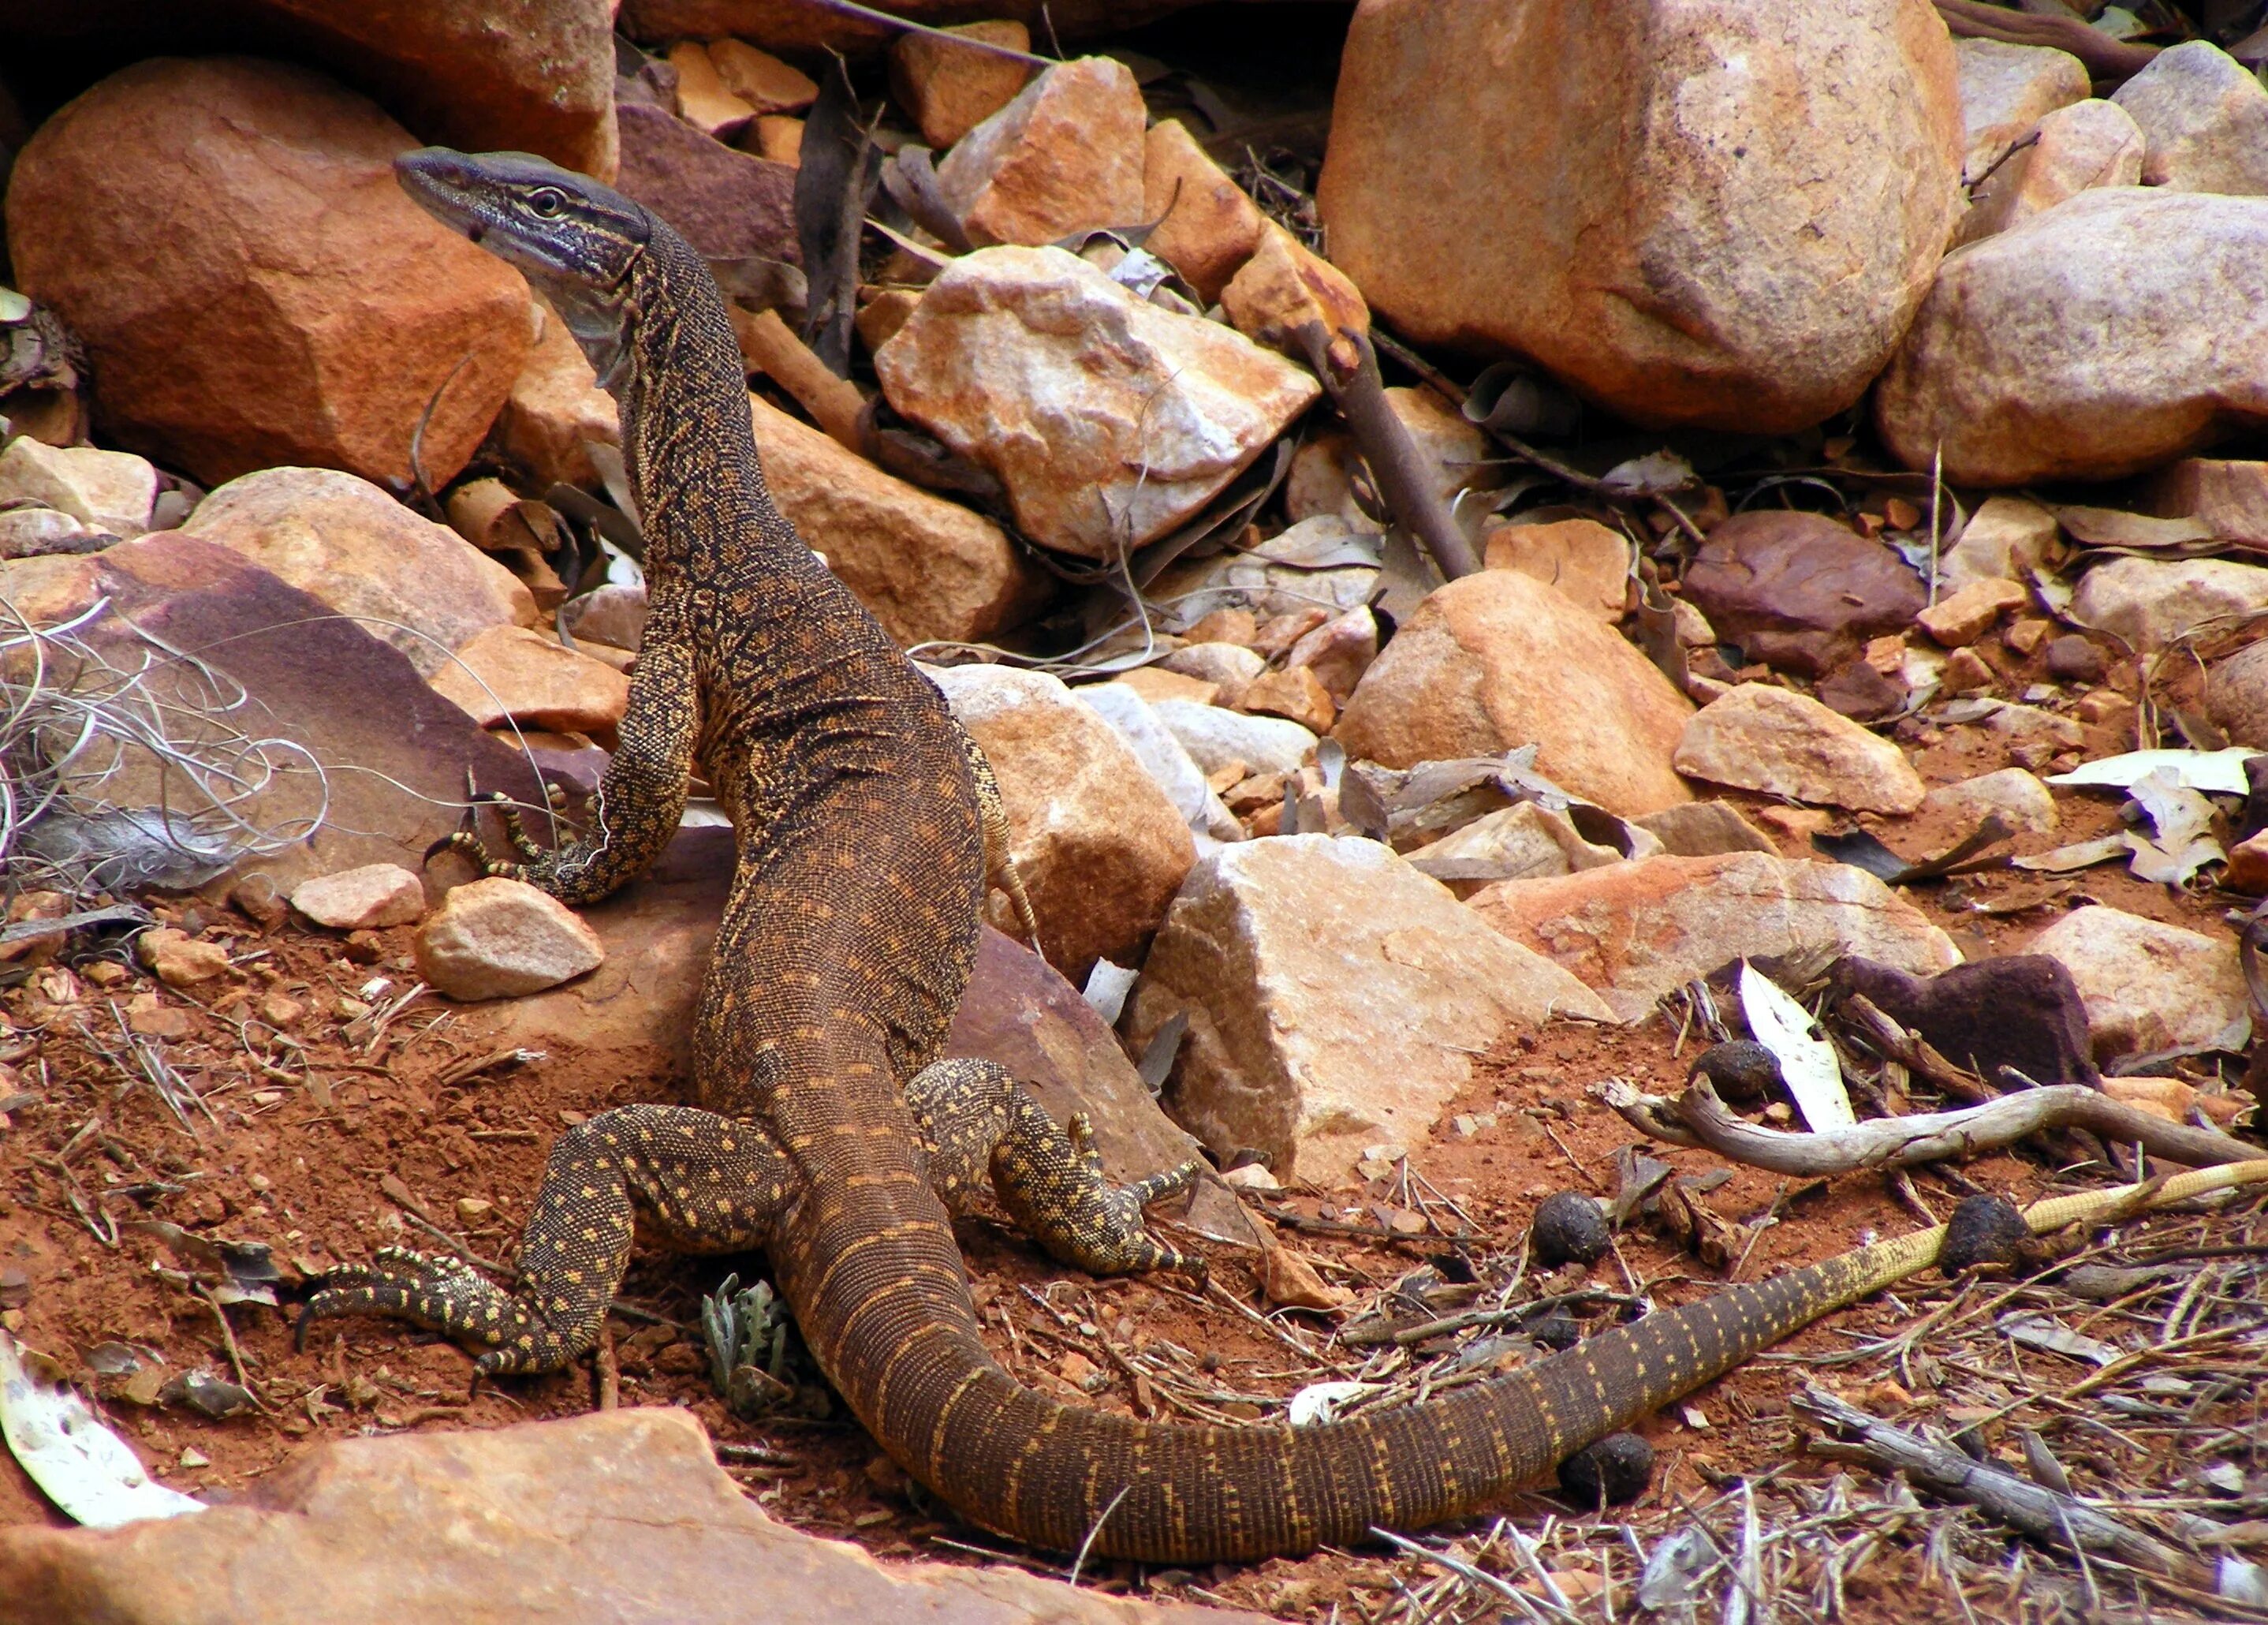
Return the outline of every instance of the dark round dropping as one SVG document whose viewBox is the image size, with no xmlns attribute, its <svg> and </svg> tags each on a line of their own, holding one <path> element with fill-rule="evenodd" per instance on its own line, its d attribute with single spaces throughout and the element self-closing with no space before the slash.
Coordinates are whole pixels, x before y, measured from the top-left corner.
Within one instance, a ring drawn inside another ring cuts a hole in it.
<svg viewBox="0 0 2268 1625">
<path fill-rule="evenodd" d="M 1713 1045 L 1699 1053 L 1689 1072 L 1689 1080 L 1696 1075 L 1706 1075 L 1722 1099 L 1733 1104 L 1750 1104 L 1786 1088 L 1778 1057 L 1764 1045 L 1747 1039 Z"/>
<path fill-rule="evenodd" d="M 1983 1266 L 2014 1267 L 2023 1247 L 2032 1234 L 2021 1212 L 2005 1199 L 1986 1193 L 1965 1197 L 1953 1211 L 1940 1257 L 1940 1268 L 1950 1278 Z"/>
<path fill-rule="evenodd" d="M 1538 1345 L 1556 1351 L 1569 1348 L 1581 1340 L 1581 1328 L 1576 1319 L 1563 1309 L 1555 1309 L 1526 1324 L 1523 1328 L 1528 1337 Z"/>
<path fill-rule="evenodd" d="M 1627 1504 L 1638 1499 L 1649 1486 L 1654 1463 L 1654 1451 L 1648 1442 L 1634 1433 L 1624 1431 L 1608 1434 L 1561 1461 L 1557 1474 L 1562 1488 L 1574 1502 L 1587 1508 Z"/>
<path fill-rule="evenodd" d="M 1610 1246 L 1609 1230 L 1597 1202 L 1579 1192 L 1563 1191 L 1546 1198 L 1536 1208 L 1531 1225 L 1532 1255 L 1544 1267 L 1554 1267 L 1571 1261 L 1588 1265 L 1605 1256 Z"/>
</svg>

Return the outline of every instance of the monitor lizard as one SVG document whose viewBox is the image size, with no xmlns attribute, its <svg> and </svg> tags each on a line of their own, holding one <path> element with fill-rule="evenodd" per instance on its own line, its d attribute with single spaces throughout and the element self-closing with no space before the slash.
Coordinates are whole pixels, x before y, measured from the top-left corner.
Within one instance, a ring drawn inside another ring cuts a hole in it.
<svg viewBox="0 0 2268 1625">
<path fill-rule="evenodd" d="M 454 1260 L 392 1249 L 327 1275 L 306 1313 L 389 1312 L 484 1345 L 483 1373 L 553 1370 L 592 1348 L 630 1255 L 634 1221 L 684 1251 L 765 1249 L 816 1363 L 889 1454 L 974 1522 L 1041 1546 L 1170 1562 L 1262 1556 L 1436 1521 L 1479 1508 L 1605 1433 L 1721 1374 L 1783 1336 L 1931 1262 L 1938 1232 L 1900 1237 L 1647 1316 L 1483 1385 L 1320 1427 L 1202 1426 L 1149 1422 L 1060 1403 L 1018 1384 L 984 1348 L 950 1221 L 990 1186 L 1014 1219 L 1056 1257 L 1095 1274 L 1199 1267 L 1142 1228 L 1142 1206 L 1188 1185 L 1194 1163 L 1117 1190 L 1108 1185 L 1082 1121 L 1059 1128 L 998 1065 L 935 1058 L 970 974 L 987 865 L 981 767 L 936 690 L 802 543 L 770 498 L 753 440 L 740 351 L 709 271 L 680 237 L 633 201 L 533 157 L 426 149 L 397 160 L 404 187 L 437 218 L 519 268 L 561 314 L 618 401 L 625 456 L 645 531 L 651 608 L 626 716 L 585 833 L 549 851 L 508 826 L 518 858 L 499 862 L 465 842 L 485 872 L 521 877 L 572 905 L 594 902 L 644 872 L 678 826 L 690 764 L 698 761 L 737 829 L 738 864 L 704 984 L 693 1048 L 694 1107 L 640 1104 L 594 1116 L 556 1141 L 509 1293 Z"/>
</svg>

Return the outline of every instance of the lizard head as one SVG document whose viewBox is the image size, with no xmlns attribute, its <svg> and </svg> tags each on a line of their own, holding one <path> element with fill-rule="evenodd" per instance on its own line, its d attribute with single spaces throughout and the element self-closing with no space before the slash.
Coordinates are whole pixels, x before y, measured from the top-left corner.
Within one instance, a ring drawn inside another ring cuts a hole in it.
<svg viewBox="0 0 2268 1625">
<path fill-rule="evenodd" d="M 644 208 L 608 188 L 534 155 L 513 152 L 468 154 L 440 146 L 401 153 L 394 162 L 398 180 L 411 197 L 442 223 L 517 268 L 561 316 L 598 372 L 600 386 L 612 388 L 622 380 L 630 351 L 623 329 L 637 304 L 632 293 L 658 225 Z"/>
</svg>

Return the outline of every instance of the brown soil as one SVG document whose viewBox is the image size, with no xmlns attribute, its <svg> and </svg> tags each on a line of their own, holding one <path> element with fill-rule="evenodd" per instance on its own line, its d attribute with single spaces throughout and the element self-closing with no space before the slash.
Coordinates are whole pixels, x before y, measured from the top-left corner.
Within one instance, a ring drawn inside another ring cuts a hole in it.
<svg viewBox="0 0 2268 1625">
<path fill-rule="evenodd" d="M 184 923 L 227 940 L 239 971 L 183 995 L 115 959 L 79 963 L 77 1000 L 55 1002 L 60 967 L 40 968 L 5 996 L 17 1090 L 36 1096 L 0 1133 L 0 1290 L 20 1275 L 5 1320 L 26 1343 L 78 1370 L 92 1346 L 114 1340 L 160 1355 L 168 1369 L 231 1372 L 215 1310 L 153 1270 L 181 1263 L 136 1221 L 164 1220 L 201 1234 L 270 1243 L 290 1282 L 383 1245 L 434 1245 L 412 1208 L 486 1258 L 508 1259 L 551 1138 L 565 1122 L 631 1101 L 675 1097 L 670 1068 L 555 1051 L 541 1062 L 461 1075 L 470 1054 L 448 1009 L 422 1000 L 373 1034 L 360 1010 L 411 986 L 407 930 L 382 933 L 355 964 L 337 937 L 291 927 L 267 934 L 238 916 L 189 904 Z M 236 1354 L 273 1409 L 219 1422 L 176 1407 L 101 1407 L 164 1481 L 202 1495 L 240 1491 L 314 1439 L 411 1429 L 487 1427 L 583 1411 L 595 1403 L 593 1366 L 468 1393 L 468 1357 L 453 1345 L 385 1321 L 326 1322 L 297 1350 L 286 1310 L 247 1304 L 227 1311 Z M 1484 1278 L 1501 1278 L 1537 1199 L 1562 1188 L 1610 1193 L 1616 1153 L 1638 1137 L 1586 1091 L 1609 1075 L 1675 1093 L 1695 1049 L 1657 1020 L 1624 1030 L 1561 1023 L 1486 1057 L 1454 1112 L 1496 1112 L 1498 1126 L 1460 1140 L 1445 1125 L 1410 1163 L 1487 1238 L 1465 1249 Z M 1300 1385 L 1284 1347 L 1233 1309 L 1145 1281 L 1094 1281 L 1056 1267 L 1000 1223 L 976 1221 L 961 1235 L 999 1356 L 1026 1381 L 1073 1397 L 1064 1370 L 1101 1377 L 1088 1402 L 1124 1409 L 1136 1399 L 1120 1366 L 1070 1354 L 1100 1341 L 1134 1353 L 1170 1342 L 1198 1354 L 1223 1388 L 1281 1395 Z M 722 1440 L 770 1445 L 794 1465 L 735 1469 L 765 1507 L 793 1525 L 894 1556 L 978 1560 L 961 1547 L 997 1547 L 908 1487 L 858 1429 L 842 1421 L 741 1422 L 711 1394 L 696 1332 L 624 1320 L 615 1325 L 622 1403 L 687 1406 Z M 1793 1341 L 1795 1362 L 1761 1360 L 1645 1425 L 1662 1459 L 1646 1501 L 1606 1525 L 1711 1497 L 1725 1477 L 1786 1466 L 1798 1437 L 1786 1408 L 1804 1360 L 1898 1327 L 1947 1289 L 1933 1282 L 1840 1315 Z M 2213 932 L 2231 898 L 2176 896 L 2104 867 L 2060 879 L 2001 871 L 1909 893 L 1972 956 L 2010 951 L 2082 897 Z M 1736 1222 L 1776 1212 L 1741 1269 L 1749 1277 L 1818 1259 L 1920 1222 L 1879 1176 L 1809 1185 L 1738 1169 L 1706 1201 Z M 1168 1577 L 1204 1597 L 1297 1617 L 1382 1616 L 1411 1563 L 1366 1551 Z M 1285 1230 L 1282 1237 L 1368 1302 L 1412 1268 L 1457 1251 L 1434 1233 L 1390 1243 Z M 161 1053 L 210 1110 L 187 1126 L 112 1061 L 133 996 L 187 1018 Z M 1637 1282 L 1665 1304 L 1707 1293 L 1724 1280 L 1641 1222 L 1591 1278 L 1617 1293 Z M 731 1269 L 760 1274 L 762 1261 L 644 1255 L 623 1287 L 624 1300 L 679 1327 L 697 1328 L 699 1297 Z M 1848 1589 L 1854 1618 L 1944 1618 L 1942 1587 L 1917 1588 L 1918 1540 L 1889 1544 Z M 2004 742 L 1977 728 L 1922 731 L 1908 743 L 1933 784 L 2007 765 Z M 283 1052 L 237 1030 L 275 993 L 306 1007 L 291 1030 L 321 1089 L 261 1070 Z M 1413 1200 L 1381 1180 L 1366 1191 L 1284 1197 L 1290 1214 L 1370 1221 Z M 2050 1189 L 2049 1170 L 2015 1155 L 1967 1164 L 1958 1179 L 2026 1201 Z M 2033 852 L 2114 826 L 2115 797 L 2064 798 L 2064 830 L 2018 844 Z M 0 1471 L 0 1523 L 63 1521 L 11 1459 Z M 1868 822 L 1909 856 L 1939 852 L 1969 831 L 1918 819 Z M 1216 1279 L 1246 1304 L 1261 1304 L 1251 1257 L 1213 1248 Z M 1531 1529 L 1542 1515 L 1589 1521 L 1553 1496 L 1514 1496 L 1505 1509 Z M 1134 1566 L 1104 1566 L 1086 1578 L 1113 1589 L 1150 1584 Z M 1919 1199 L 1941 1215 L 1957 1187 L 1923 1172 Z M 73 1213 L 73 1200 L 118 1224 L 114 1245 Z M 1714 1157 L 1651 1148 L 1683 1171 L 1706 1172 Z M 1860 1365 L 1829 1374 L 1853 1392 L 1881 1373 Z M 2107 754 L 2123 742 L 2098 730 L 2085 754 Z"/>
</svg>

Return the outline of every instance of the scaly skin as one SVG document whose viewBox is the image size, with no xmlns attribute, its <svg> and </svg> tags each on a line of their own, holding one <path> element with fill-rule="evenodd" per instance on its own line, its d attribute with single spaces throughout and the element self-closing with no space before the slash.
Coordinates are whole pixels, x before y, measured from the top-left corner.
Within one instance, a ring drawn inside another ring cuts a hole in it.
<svg viewBox="0 0 2268 1625">
<path fill-rule="evenodd" d="M 637 1105 L 598 1116 L 556 1141 L 509 1295 L 455 1264 L 396 1252 L 333 1273 L 308 1313 L 392 1312 L 489 1346 L 477 1363 L 491 1373 L 554 1370 L 593 1346 L 639 1221 L 686 1251 L 769 1248 L 778 1282 L 820 1366 L 882 1446 L 975 1522 L 1042 1546 L 1174 1562 L 1290 1553 L 1474 1511 L 1609 1430 L 1717 1376 L 1783 1335 L 1933 1260 L 1939 1233 L 1901 1238 L 1647 1318 L 1507 1376 L 1423 1404 L 1306 1429 L 1157 1425 L 1065 1406 L 1018 1385 L 983 1347 L 948 1217 L 990 1186 L 1019 1222 L 1056 1255 L 1095 1273 L 1190 1266 L 1141 1230 L 1139 1205 L 1187 1184 L 1189 1168 L 1112 1192 L 1076 1122 L 1065 1134 L 995 1065 L 935 1059 L 971 969 L 987 861 L 972 759 L 939 695 L 800 542 L 769 499 L 751 435 L 737 348 L 706 269 L 673 233 L 611 191 L 527 157 L 427 151 L 401 160 L 405 183 L 434 213 L 524 269 L 562 312 L 620 401 L 625 454 L 646 530 L 652 608 L 627 714 L 589 832 L 565 847 L 501 866 L 572 904 L 595 901 L 644 871 L 678 824 L 688 768 L 697 759 L 739 831 L 739 865 L 705 984 L 692 1053 L 696 1107 Z"/>
</svg>

